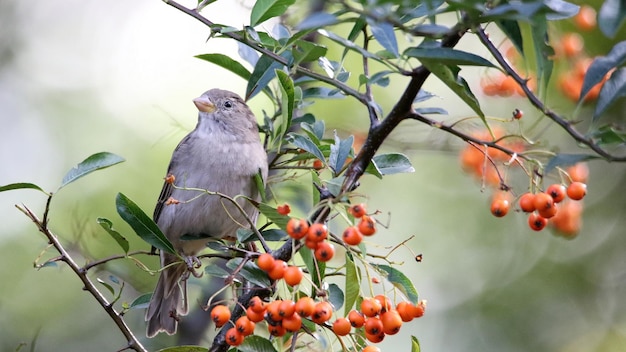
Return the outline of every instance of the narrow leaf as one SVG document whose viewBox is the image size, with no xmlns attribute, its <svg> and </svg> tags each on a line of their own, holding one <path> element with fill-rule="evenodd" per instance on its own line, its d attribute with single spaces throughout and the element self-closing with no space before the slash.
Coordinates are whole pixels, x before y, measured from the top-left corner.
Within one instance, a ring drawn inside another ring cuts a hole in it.
<svg viewBox="0 0 626 352">
<path fill-rule="evenodd" d="M 250 24 L 252 27 L 256 26 L 270 18 L 280 16 L 286 11 L 289 6 L 294 4 L 296 0 L 257 0 L 252 9 L 250 17 Z"/>
<path fill-rule="evenodd" d="M 594 114 L 594 121 L 596 121 L 618 98 L 626 96 L 626 68 L 620 68 L 612 73 L 610 78 L 603 85 L 600 92 Z"/>
<path fill-rule="evenodd" d="M 95 279 L 103 286 L 113 295 L 115 294 L 115 291 L 113 287 L 112 286 L 101 279 L 99 278 Z"/>
<path fill-rule="evenodd" d="M 622 65 L 626 62 L 626 41 L 621 42 L 616 44 L 606 56 L 599 57 L 594 60 L 588 68 L 584 79 L 581 91 L 581 99 L 585 97 L 592 88 L 603 80 L 606 74 L 615 68 Z"/>
<path fill-rule="evenodd" d="M 505 19 L 495 22 L 498 26 L 511 41 L 519 53 L 524 56 L 523 42 L 523 38 L 522 36 L 520 27 L 518 22 L 514 20 Z"/>
<path fill-rule="evenodd" d="M 548 174 L 557 167 L 565 167 L 570 166 L 582 161 L 599 158 L 597 156 L 586 154 L 558 154 L 550 159 L 544 169 L 544 175 Z"/>
<path fill-rule="evenodd" d="M 130 305 L 130 309 L 143 309 L 147 308 L 149 303 L 152 296 L 152 292 L 150 292 L 142 295 L 136 298 Z"/>
<path fill-rule="evenodd" d="M 115 154 L 107 152 L 100 152 L 90 156 L 73 168 L 65 175 L 59 188 L 59 189 L 76 180 L 96 170 L 103 169 L 122 162 L 126 160 L 125 159 Z"/>
<path fill-rule="evenodd" d="M 342 141 L 337 135 L 335 130 L 334 141 L 336 142 L 330 146 L 329 164 L 336 176 L 340 172 L 344 165 L 352 149 L 354 138 L 352 135 Z"/>
<path fill-rule="evenodd" d="M 308 138 L 304 136 L 294 133 L 288 133 L 288 140 L 297 147 L 302 149 L 312 154 L 321 161 L 326 161 L 323 154 L 315 143 Z"/>
<path fill-rule="evenodd" d="M 220 266 L 216 265 L 206 265 L 205 268 L 204 272 L 208 275 L 213 277 L 222 278 L 226 278 L 231 274 L 225 270 Z"/>
<path fill-rule="evenodd" d="M 392 153 L 388 154 L 383 154 L 375 156 L 373 159 L 375 162 L 378 169 L 382 175 L 387 175 L 401 173 L 411 173 L 415 171 L 409 159 L 404 154 L 396 153 Z"/>
<path fill-rule="evenodd" d="M 457 66 L 449 66 L 441 64 L 438 60 L 430 60 L 423 59 L 422 62 L 427 69 L 436 76 L 444 83 L 473 110 L 474 110 L 488 127 L 485 116 L 481 109 L 478 101 L 470 89 L 466 81 L 460 76 L 458 74 L 460 70 Z"/>
<path fill-rule="evenodd" d="M 416 47 L 407 49 L 403 54 L 410 57 L 414 57 L 420 60 L 436 60 L 439 64 L 450 65 L 464 65 L 475 66 L 496 67 L 490 62 L 482 57 L 468 52 L 442 47 Z"/>
<path fill-rule="evenodd" d="M 538 82 L 541 86 L 541 91 L 544 92 L 547 87 L 549 81 L 552 74 L 553 66 L 553 62 L 550 58 L 554 56 L 554 49 L 550 46 L 548 38 L 547 23 L 544 17 L 537 16 L 534 20 L 534 22 L 531 28 L 531 35 L 534 48 Z"/>
<path fill-rule="evenodd" d="M 172 347 L 168 347 L 157 351 L 155 352 L 206 352 L 210 351 L 206 348 L 198 346 L 176 346 Z"/>
<path fill-rule="evenodd" d="M 277 352 L 271 341 L 264 337 L 256 335 L 253 335 L 246 337 L 241 345 L 237 346 L 237 350 L 243 352 Z"/>
<path fill-rule="evenodd" d="M 613 38 L 623 23 L 626 18 L 626 3 L 622 0 L 605 0 L 602 5 L 598 14 L 598 25 L 603 34 L 608 37 Z"/>
<path fill-rule="evenodd" d="M 48 193 L 38 186 L 32 183 L 11 183 L 13 184 L 8 184 L 0 187 L 0 192 L 19 189 L 34 189 L 42 192 L 46 194 L 48 194 Z"/>
<path fill-rule="evenodd" d="M 411 352 L 421 352 L 421 349 L 419 341 L 415 336 L 411 336 Z"/>
<path fill-rule="evenodd" d="M 329 300 L 330 302 L 333 306 L 335 311 L 338 311 L 344 304 L 344 294 L 337 284 L 333 283 L 332 283 L 328 286 Z"/>
<path fill-rule="evenodd" d="M 251 262 L 247 262 L 240 271 L 239 275 L 249 282 L 255 285 L 262 287 L 269 287 L 271 283 L 266 273 L 253 263 Z M 234 270 L 239 267 L 243 259 L 241 258 L 235 258 L 226 262 L 226 267 L 232 270 Z"/>
<path fill-rule="evenodd" d="M 604 125 L 599 128 L 591 133 L 591 138 L 597 141 L 596 143 L 605 145 L 612 144 L 626 144 L 626 132 L 622 130 L 618 127 L 610 125 Z"/>
<path fill-rule="evenodd" d="M 169 240 L 165 236 L 154 221 L 149 217 L 131 200 L 121 193 L 118 193 L 116 200 L 116 206 L 118 214 L 131 226 L 138 236 L 151 245 L 160 250 L 175 254 L 176 252 Z"/>
<path fill-rule="evenodd" d="M 375 267 L 385 274 L 387 280 L 391 283 L 398 289 L 406 295 L 406 296 L 412 303 L 417 304 L 418 300 L 418 294 L 411 281 L 405 274 L 398 270 L 390 266 L 386 265 L 375 265 Z"/>
<path fill-rule="evenodd" d="M 249 100 L 261 91 L 265 89 L 269 83 L 275 76 L 275 70 L 282 68 L 282 64 L 278 63 L 268 56 L 262 55 L 259 59 L 248 81 L 248 84 L 246 90 L 246 100 Z"/>
<path fill-rule="evenodd" d="M 130 248 L 128 240 L 118 232 L 112 228 L 112 222 L 105 218 L 98 218 L 97 223 L 113 238 L 122 249 L 127 254 Z"/>
<path fill-rule="evenodd" d="M 307 30 L 311 29 L 325 27 L 335 24 L 339 21 L 336 16 L 332 14 L 324 12 L 315 12 L 310 15 L 303 20 L 294 27 L 297 30 Z"/>
<path fill-rule="evenodd" d="M 286 215 L 279 214 L 277 210 L 269 205 L 264 203 L 260 203 L 258 208 L 261 213 L 280 228 L 284 230 L 286 229 L 287 222 L 289 221 L 290 217 Z"/>
<path fill-rule="evenodd" d="M 393 25 L 387 22 L 380 22 L 368 21 L 370 28 L 375 39 L 390 53 L 391 53 L 395 59 L 399 56 L 398 44 L 396 39 Z"/>
<path fill-rule="evenodd" d="M 345 256 L 346 262 L 345 287 L 344 289 L 345 293 L 345 304 L 344 315 L 351 310 L 354 305 L 359 294 L 359 284 L 360 280 L 357 274 L 357 268 L 354 262 L 352 255 L 347 251 Z"/>
<path fill-rule="evenodd" d="M 294 106 L 294 93 L 295 91 L 293 82 L 287 73 L 278 69 L 274 71 L 278 78 L 281 94 L 281 114 L 279 119 L 278 117 L 274 123 L 274 131 L 276 131 L 273 142 L 272 144 L 276 146 L 279 151 L 285 134 L 291 125 Z"/>
<path fill-rule="evenodd" d="M 226 69 L 242 78 L 246 81 L 250 79 L 251 72 L 240 63 L 234 60 L 230 57 L 226 55 L 214 53 L 212 54 L 204 54 L 195 56 L 195 57 L 212 63 Z"/>
</svg>

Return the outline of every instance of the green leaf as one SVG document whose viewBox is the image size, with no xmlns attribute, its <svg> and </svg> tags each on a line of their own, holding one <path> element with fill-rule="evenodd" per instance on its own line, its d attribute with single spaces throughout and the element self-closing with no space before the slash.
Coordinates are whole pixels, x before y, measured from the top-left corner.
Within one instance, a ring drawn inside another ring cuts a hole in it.
<svg viewBox="0 0 626 352">
<path fill-rule="evenodd" d="M 318 33 L 343 46 L 348 50 L 352 50 L 358 52 L 362 56 L 366 58 L 370 58 L 380 62 L 382 62 L 381 58 L 374 54 L 364 49 L 353 42 L 325 29 L 318 29 L 317 31 Z"/>
<path fill-rule="evenodd" d="M 152 292 L 138 296 L 130 305 L 130 309 L 144 309 L 148 307 L 150 301 L 152 296 Z"/>
<path fill-rule="evenodd" d="M 283 241 L 287 239 L 288 238 L 288 234 L 283 230 L 279 229 L 268 229 L 260 232 L 263 238 L 267 241 Z"/>
<path fill-rule="evenodd" d="M 447 115 L 448 113 L 445 109 L 438 107 L 425 107 L 421 108 L 416 108 L 414 109 L 416 113 L 423 114 L 438 114 Z"/>
<path fill-rule="evenodd" d="M 252 27 L 256 26 L 265 21 L 273 17 L 281 16 L 287 9 L 287 8 L 295 3 L 295 0 L 257 0 L 252 9 L 250 17 L 250 24 Z"/>
<path fill-rule="evenodd" d="M 597 141 L 598 144 L 626 144 L 626 132 L 613 126 L 609 125 L 604 125 L 599 128 L 591 133 L 591 138 Z"/>
<path fill-rule="evenodd" d="M 345 290 L 345 302 L 344 315 L 351 310 L 354 305 L 359 294 L 360 284 L 360 280 L 357 272 L 357 268 L 354 262 L 352 254 L 346 250 L 345 260 L 346 264 L 345 285 L 344 292 Z"/>
<path fill-rule="evenodd" d="M 336 16 L 332 14 L 324 12 L 313 12 L 313 13 L 297 24 L 294 28 L 299 31 L 312 29 L 324 27 L 332 25 L 338 23 L 338 20 Z"/>
<path fill-rule="evenodd" d="M 319 144 L 319 143 L 323 138 L 325 131 L 325 124 L 323 120 L 316 120 L 311 123 L 304 122 L 299 125 L 307 134 L 315 144 Z"/>
<path fill-rule="evenodd" d="M 111 285 L 107 283 L 103 280 L 99 278 L 96 278 L 97 281 L 103 286 L 113 295 L 115 295 L 115 291 L 114 289 Z"/>
<path fill-rule="evenodd" d="M 240 63 L 234 60 L 230 57 L 226 55 L 215 53 L 210 54 L 203 54 L 195 56 L 195 57 L 212 63 L 226 69 L 247 81 L 251 77 L 251 72 Z"/>
<path fill-rule="evenodd" d="M 263 176 L 261 172 L 261 170 L 260 170 L 254 175 L 253 180 L 257 189 L 258 191 L 259 189 L 259 194 L 261 195 L 261 199 L 264 203 L 266 201 L 265 182 L 265 180 L 263 180 Z"/>
<path fill-rule="evenodd" d="M 112 222 L 105 218 L 97 218 L 97 223 L 113 238 L 122 249 L 127 254 L 130 248 L 128 240 L 118 232 L 112 228 Z"/>
<path fill-rule="evenodd" d="M 491 62 L 480 56 L 467 52 L 450 48 L 440 47 L 416 47 L 407 49 L 404 53 L 404 55 L 417 58 L 421 61 L 423 60 L 436 61 L 437 63 L 449 66 L 458 65 L 496 67 Z"/>
<path fill-rule="evenodd" d="M 382 173 L 381 173 L 376 164 L 373 159 L 372 159 L 366 168 L 365 173 L 373 175 L 380 179 L 384 178 L 383 177 Z"/>
<path fill-rule="evenodd" d="M 289 133 L 287 137 L 288 141 L 293 144 L 297 147 L 302 149 L 312 154 L 321 161 L 326 162 L 323 154 L 315 143 L 308 138 L 299 134 L 293 133 Z"/>
<path fill-rule="evenodd" d="M 531 35 L 534 48 L 537 74 L 538 84 L 542 87 L 541 91 L 545 92 L 553 70 L 553 62 L 551 59 L 555 54 L 554 49 L 550 46 L 548 38 L 547 23 L 545 17 L 538 16 L 534 20 L 534 22 L 531 27 Z"/>
<path fill-rule="evenodd" d="M 368 19 L 368 23 L 375 39 L 390 53 L 391 53 L 395 59 L 399 56 L 398 44 L 396 39 L 393 25 L 387 22 L 378 22 L 372 21 Z"/>
<path fill-rule="evenodd" d="M 206 265 L 205 268 L 204 272 L 208 275 L 213 277 L 222 278 L 227 278 L 230 274 L 225 270 L 221 267 L 217 265 Z"/>
<path fill-rule="evenodd" d="M 103 169 L 122 162 L 126 160 L 125 159 L 115 154 L 107 152 L 100 152 L 90 156 L 73 168 L 65 175 L 59 188 L 59 189 L 76 180 L 96 170 Z"/>
<path fill-rule="evenodd" d="M 283 65 L 266 55 L 262 55 L 257 62 L 251 75 L 248 81 L 245 100 L 249 100 L 261 91 L 264 91 L 269 83 L 275 76 L 275 70 L 283 67 Z"/>
<path fill-rule="evenodd" d="M 518 22 L 514 20 L 505 19 L 495 22 L 498 26 L 509 39 L 521 55 L 524 56 L 523 42 L 523 38 L 522 36 L 520 27 Z"/>
<path fill-rule="evenodd" d="M 280 228 L 284 230 L 286 229 L 287 222 L 289 221 L 290 217 L 286 215 L 279 214 L 277 210 L 269 205 L 264 203 L 259 203 L 259 211 L 266 217 Z"/>
<path fill-rule="evenodd" d="M 118 193 L 116 199 L 116 206 L 118 214 L 131 226 L 138 236 L 151 245 L 160 250 L 175 254 L 176 252 L 169 240 L 165 236 L 154 221 L 149 217 L 131 200 L 121 193 Z"/>
<path fill-rule="evenodd" d="M 383 154 L 375 156 L 373 159 L 378 169 L 382 175 L 387 175 L 401 173 L 411 173 L 415 171 L 409 159 L 404 154 L 398 153 L 391 153 L 389 154 Z"/>
<path fill-rule="evenodd" d="M 613 104 L 618 98 L 626 96 L 626 68 L 620 68 L 612 73 L 610 78 L 605 82 L 601 89 L 594 113 L 594 121 L 596 121 L 608 108 L 611 104 Z"/>
<path fill-rule="evenodd" d="M 281 144 L 285 134 L 288 131 L 292 121 L 294 105 L 294 93 L 295 91 L 293 82 L 286 72 L 276 69 L 275 73 L 278 79 L 281 92 L 281 114 L 279 119 L 278 117 L 274 123 L 274 129 L 275 133 L 272 145 L 275 145 L 277 150 L 280 150 Z"/>
<path fill-rule="evenodd" d="M 169 347 L 162 349 L 161 349 L 156 352 L 206 352 L 210 351 L 206 348 L 198 346 L 176 346 L 174 347 Z"/>
<path fill-rule="evenodd" d="M 347 139 L 341 140 L 337 135 L 335 130 L 334 135 L 334 143 L 330 147 L 329 164 L 333 171 L 336 176 L 342 169 L 346 161 L 352 150 L 353 140 L 354 142 L 354 136 L 350 135 Z"/>
<path fill-rule="evenodd" d="M 0 192 L 19 189 L 34 189 L 42 192 L 46 194 L 48 194 L 48 193 L 38 186 L 32 183 L 11 183 L 13 184 L 8 184 L 0 187 Z"/>
<path fill-rule="evenodd" d="M 332 283 L 328 285 L 329 300 L 330 302 L 333 306 L 335 311 L 338 311 L 344 304 L 344 294 L 337 284 L 333 283 Z"/>
<path fill-rule="evenodd" d="M 294 64 L 298 64 L 304 62 L 310 62 L 314 61 L 323 56 L 326 55 L 328 49 L 321 45 L 304 40 L 297 40 L 293 46 L 292 50 L 292 54 L 295 60 Z"/>
<path fill-rule="evenodd" d="M 598 158 L 597 156 L 586 154 L 558 154 L 550 159 L 547 164 L 543 171 L 544 175 L 548 174 L 557 167 L 565 167 L 573 165 L 579 162 Z"/>
<path fill-rule="evenodd" d="M 277 352 L 273 345 L 271 341 L 266 338 L 256 335 L 252 335 L 245 338 L 242 344 L 237 347 L 237 350 L 244 352 Z"/>
<path fill-rule="evenodd" d="M 616 44 L 607 55 L 596 58 L 587 69 L 581 90 L 581 94 L 580 99 L 582 100 L 594 86 L 602 81 L 607 73 L 619 66 L 623 65 L 626 61 L 626 41 L 621 42 Z"/>
<path fill-rule="evenodd" d="M 481 109 L 478 101 L 470 89 L 466 81 L 460 76 L 458 74 L 461 69 L 456 66 L 449 66 L 439 63 L 437 60 L 423 59 L 422 62 L 424 66 L 444 83 L 460 98 L 471 108 L 475 111 L 487 127 L 488 126 L 484 114 Z"/>
<path fill-rule="evenodd" d="M 622 0 L 605 0 L 602 5 L 598 14 L 598 25 L 603 34 L 608 37 L 613 38 L 623 23 L 626 18 L 626 3 Z"/>
<path fill-rule="evenodd" d="M 252 262 L 248 261 L 240 270 L 239 275 L 249 282 L 255 285 L 262 287 L 269 287 L 271 284 L 270 280 L 268 277 L 267 273 L 260 269 L 257 265 Z M 226 263 L 226 267 L 232 270 L 236 269 L 241 263 L 243 259 L 241 258 L 235 258 L 230 260 Z"/>
<path fill-rule="evenodd" d="M 421 349 L 419 341 L 415 336 L 411 336 L 411 352 L 421 352 Z"/>
<path fill-rule="evenodd" d="M 398 289 L 405 294 L 406 297 L 414 304 L 418 304 L 418 294 L 413 284 L 410 280 L 405 274 L 398 270 L 390 266 L 386 265 L 375 265 L 373 266 L 382 272 L 380 273 L 385 275 L 387 280 L 391 283 Z"/>
</svg>

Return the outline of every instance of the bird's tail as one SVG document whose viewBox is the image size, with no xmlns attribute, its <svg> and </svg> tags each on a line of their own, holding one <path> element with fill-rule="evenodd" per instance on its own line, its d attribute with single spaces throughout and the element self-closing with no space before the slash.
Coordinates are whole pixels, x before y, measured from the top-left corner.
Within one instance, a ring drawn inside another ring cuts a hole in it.
<svg viewBox="0 0 626 352">
<path fill-rule="evenodd" d="M 147 322 L 147 337 L 153 337 L 158 333 L 163 331 L 170 335 L 175 334 L 179 316 L 187 314 L 188 308 L 186 283 L 186 279 L 180 280 L 188 269 L 186 263 L 171 264 L 181 260 L 176 256 L 165 252 L 161 252 L 162 266 L 171 265 L 162 271 L 148 307 L 145 318 Z"/>
</svg>

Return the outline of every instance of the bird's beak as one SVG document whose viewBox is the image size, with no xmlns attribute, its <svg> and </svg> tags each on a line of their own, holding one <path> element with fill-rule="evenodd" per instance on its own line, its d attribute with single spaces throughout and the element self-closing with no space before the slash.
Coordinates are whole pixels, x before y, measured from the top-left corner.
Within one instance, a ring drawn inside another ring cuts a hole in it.
<svg viewBox="0 0 626 352">
<path fill-rule="evenodd" d="M 196 98 L 193 101 L 199 111 L 204 112 L 211 113 L 215 111 L 216 110 L 216 106 L 207 98 L 203 96 Z"/>
</svg>

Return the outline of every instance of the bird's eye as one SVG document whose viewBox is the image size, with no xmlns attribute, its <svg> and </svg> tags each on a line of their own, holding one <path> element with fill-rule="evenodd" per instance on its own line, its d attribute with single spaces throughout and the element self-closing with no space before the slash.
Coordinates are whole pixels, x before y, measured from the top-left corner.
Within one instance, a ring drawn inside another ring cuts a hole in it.
<svg viewBox="0 0 626 352">
<path fill-rule="evenodd" d="M 223 104 L 224 108 L 229 109 L 233 107 L 233 105 L 232 101 L 228 100 L 226 100 Z"/>
</svg>

